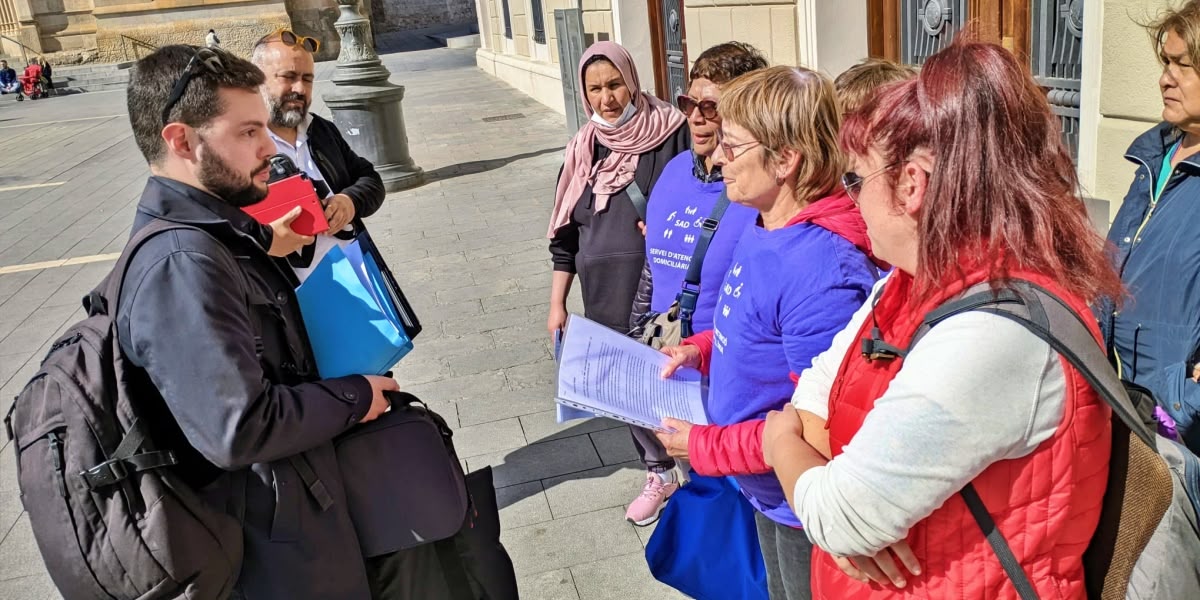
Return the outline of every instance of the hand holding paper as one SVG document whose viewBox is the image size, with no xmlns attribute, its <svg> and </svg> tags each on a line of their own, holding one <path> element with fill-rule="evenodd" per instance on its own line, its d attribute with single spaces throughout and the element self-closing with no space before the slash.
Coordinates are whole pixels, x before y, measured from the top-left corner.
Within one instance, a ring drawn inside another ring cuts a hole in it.
<svg viewBox="0 0 1200 600">
<path fill-rule="evenodd" d="M 617 419 L 649 429 L 662 430 L 661 420 L 667 416 L 701 424 L 707 423 L 701 400 L 700 373 L 690 368 L 679 369 L 666 379 L 661 375 L 671 360 L 667 355 L 580 316 L 571 315 L 561 349 L 557 400 L 561 404 Z"/>
</svg>

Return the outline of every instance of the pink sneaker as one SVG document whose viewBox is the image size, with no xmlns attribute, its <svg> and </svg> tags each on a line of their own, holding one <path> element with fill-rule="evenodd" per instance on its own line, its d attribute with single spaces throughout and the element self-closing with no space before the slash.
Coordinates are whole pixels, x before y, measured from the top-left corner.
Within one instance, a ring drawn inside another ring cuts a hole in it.
<svg viewBox="0 0 1200 600">
<path fill-rule="evenodd" d="M 674 471 L 669 471 L 663 474 L 647 472 L 646 482 L 641 493 L 630 505 L 626 514 L 626 520 L 640 527 L 648 526 L 656 521 L 667 499 L 680 487 Z"/>
</svg>

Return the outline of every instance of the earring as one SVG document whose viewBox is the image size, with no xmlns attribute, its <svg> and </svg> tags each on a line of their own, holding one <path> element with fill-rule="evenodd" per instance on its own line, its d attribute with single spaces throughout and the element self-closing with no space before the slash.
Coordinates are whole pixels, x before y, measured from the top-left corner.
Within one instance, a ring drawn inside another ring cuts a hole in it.
<svg viewBox="0 0 1200 600">
<path fill-rule="evenodd" d="M 775 179 L 775 182 L 777 186 L 782 186 L 786 178 L 777 176 Z"/>
</svg>

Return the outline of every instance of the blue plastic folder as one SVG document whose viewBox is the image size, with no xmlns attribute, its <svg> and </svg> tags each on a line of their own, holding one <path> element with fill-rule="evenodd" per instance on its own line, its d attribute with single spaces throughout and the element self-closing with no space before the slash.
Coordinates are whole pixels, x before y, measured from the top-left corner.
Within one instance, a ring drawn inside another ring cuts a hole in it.
<svg viewBox="0 0 1200 600">
<path fill-rule="evenodd" d="M 296 292 L 321 378 L 332 378 L 356 374 L 381 375 L 388 371 L 414 347 L 386 290 L 386 283 L 378 265 L 371 254 L 364 254 L 358 240 L 343 247 L 333 246 Z"/>
</svg>

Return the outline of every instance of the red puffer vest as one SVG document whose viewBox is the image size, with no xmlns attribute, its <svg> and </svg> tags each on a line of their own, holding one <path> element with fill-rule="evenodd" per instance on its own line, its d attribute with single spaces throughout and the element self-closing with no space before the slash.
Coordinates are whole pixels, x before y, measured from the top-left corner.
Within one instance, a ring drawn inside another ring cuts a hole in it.
<svg viewBox="0 0 1200 600">
<path fill-rule="evenodd" d="M 1063 361 L 1066 378 L 1065 416 L 1054 435 L 1026 457 L 993 463 L 972 482 L 1042 599 L 1085 598 L 1082 555 L 1098 523 L 1110 451 L 1110 411 L 1075 370 Z M 813 597 L 819 600 L 906 599 L 1017 599 L 1017 594 L 960 495 L 956 495 L 911 529 L 907 539 L 922 567 L 921 576 L 908 576 L 908 585 L 903 590 L 855 581 L 841 572 L 829 554 L 817 548 L 814 552 L 812 574 Z M 870 410 L 902 366 L 902 359 L 866 361 L 857 342 L 849 349 L 831 393 L 828 424 L 832 454 L 836 457 L 860 428 Z M 926 313 L 975 284 L 986 280 L 986 273 L 978 270 L 962 282 L 942 287 L 935 297 L 919 306 L 909 306 L 912 277 L 896 271 L 875 305 L 875 319 L 885 342 L 906 349 Z M 1064 300 L 1081 315 L 1091 316 L 1085 303 L 1047 278 L 1031 273 L 1014 273 L 1013 277 L 1039 284 Z M 860 332 L 860 339 L 869 336 L 873 320 L 868 318 Z M 985 357 L 978 357 L 977 368 L 989 368 Z M 1098 327 L 1090 326 L 1099 344 Z"/>
</svg>

